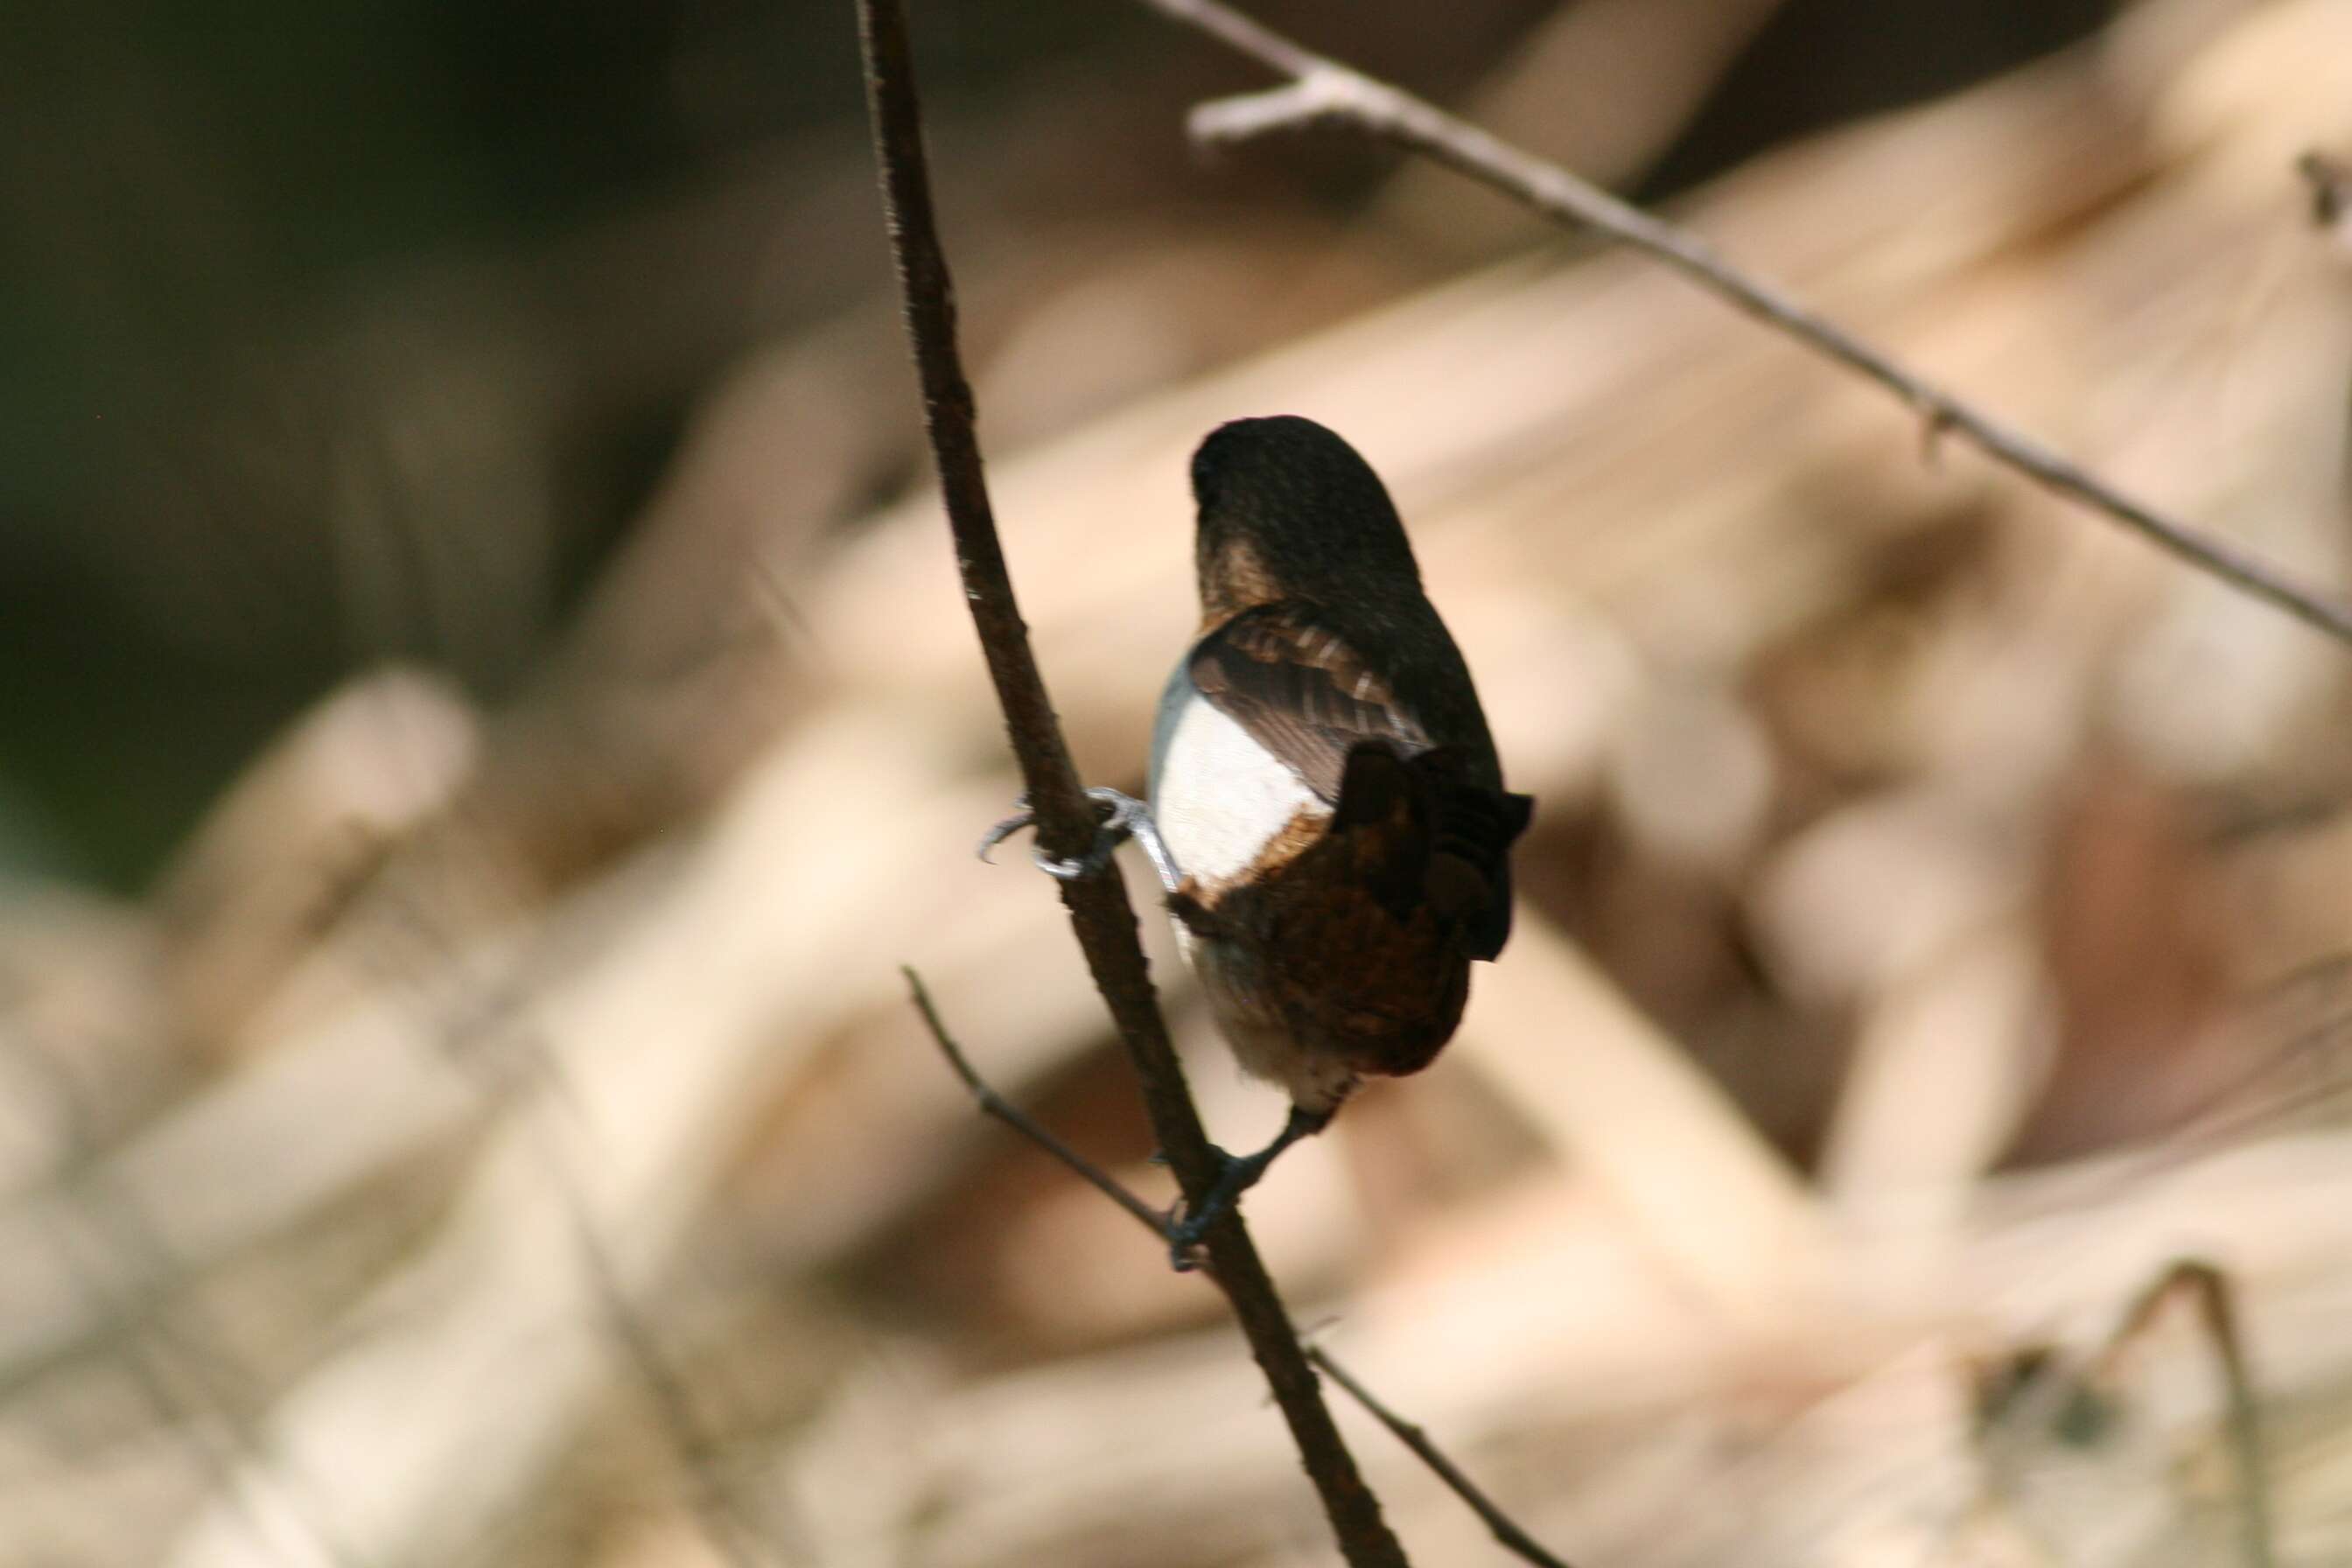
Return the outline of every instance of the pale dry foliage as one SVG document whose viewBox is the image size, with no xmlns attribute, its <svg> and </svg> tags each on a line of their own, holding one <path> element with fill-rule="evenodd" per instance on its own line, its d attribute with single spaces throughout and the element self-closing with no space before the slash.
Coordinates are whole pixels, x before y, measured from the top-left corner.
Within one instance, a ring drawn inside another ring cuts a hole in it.
<svg viewBox="0 0 2352 1568">
<path fill-rule="evenodd" d="M 1184 457 L 1223 417 L 1293 410 L 1342 430 L 1388 478 L 1485 691 L 1514 784 L 1538 796 L 1517 937 L 1434 1069 L 1371 1091 L 1249 1200 L 1248 1214 L 1300 1317 L 1560 1552 L 1585 1565 L 2213 1563 L 2238 1549 L 2215 1358 L 2186 1313 L 2166 1314 L 2102 1389 L 2103 1426 L 2058 1420 L 2064 1397 L 1987 1398 L 2023 1352 L 2053 1349 L 2058 1387 L 2157 1271 L 2194 1255 L 2234 1282 L 2264 1414 L 2281 1562 L 2352 1558 L 2352 1133 L 2325 1091 L 2352 1016 L 2352 655 L 1924 434 L 1881 398 L 1632 258 L 1536 248 L 1181 379 L 1234 315 L 1286 294 L 1297 321 L 1374 294 L 1338 236 L 1176 254 L 1104 247 L 1085 283 L 998 305 L 980 390 L 1000 519 L 1041 659 L 1087 775 L 1133 786 L 1159 679 L 1190 626 Z M 907 1009 L 897 965 L 917 964 L 985 1073 L 1149 1193 L 1167 1192 L 1047 882 L 968 857 L 1012 777 L 929 492 L 822 538 L 775 496 L 820 493 L 870 408 L 912 397 L 899 366 L 815 335 L 719 390 L 563 666 L 516 710 L 488 718 L 424 677 L 387 671 L 341 691 L 249 769 L 146 902 L 21 889 L 1 912 L 0 1561 L 32 1563 L 1268 1564 L 1327 1560 L 1311 1497 L 1215 1300 L 1119 1214 L 971 1109 Z M 2352 278 L 2290 176 L 2297 153 L 2352 133 L 2352 5 L 2142 5 L 2095 43 L 1973 91 L 1768 156 L 1697 194 L 1682 214 L 1735 256 L 2135 490 L 2342 587 Z M 1504 1560 L 1429 1475 L 1352 1409 L 1349 1430 L 1418 1563 Z M 1240 1145 L 1280 1118 L 1210 1040 L 1154 918 L 1147 933 L 1212 1126 Z M 1438 222 L 1425 170 L 1399 181 L 1389 220 Z M 750 536 L 760 567 L 714 569 L 715 541 Z M 1619 124 L 1602 163 L 1663 138 Z M 1725 55 L 1762 8 L 1725 7 Z M 1505 121 L 1535 89 L 1495 84 Z"/>
</svg>

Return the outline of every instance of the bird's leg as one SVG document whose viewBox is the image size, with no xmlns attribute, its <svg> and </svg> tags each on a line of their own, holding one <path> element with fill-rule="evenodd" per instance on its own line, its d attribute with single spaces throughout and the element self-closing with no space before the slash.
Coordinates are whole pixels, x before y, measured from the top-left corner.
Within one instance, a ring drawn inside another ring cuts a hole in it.
<svg viewBox="0 0 2352 1568">
<path fill-rule="evenodd" d="M 1197 1266 L 1194 1255 L 1208 1229 L 1235 1203 L 1241 1194 L 1257 1183 L 1280 1153 L 1297 1141 L 1321 1132 L 1332 1121 L 1333 1110 L 1312 1111 L 1294 1103 L 1285 1127 L 1266 1147 L 1252 1154 L 1236 1158 L 1213 1144 L 1210 1148 L 1222 1163 L 1220 1174 L 1196 1207 L 1170 1227 L 1171 1264 L 1179 1271 L 1189 1271 Z"/>
<path fill-rule="evenodd" d="M 1125 803 L 1131 808 L 1128 819 L 1128 829 L 1142 847 L 1162 884 L 1164 892 L 1173 896 L 1187 879 L 1171 852 L 1148 805 L 1129 798 Z"/>
<path fill-rule="evenodd" d="M 1085 791 L 1089 801 L 1108 808 L 1094 842 L 1080 857 L 1064 860 L 1033 850 L 1033 860 L 1042 869 L 1062 880 L 1075 879 L 1098 872 L 1106 867 L 1119 843 L 1131 837 L 1140 843 L 1167 891 L 1173 894 L 1184 879 L 1159 830 L 1146 804 L 1108 786 L 1096 786 Z M 1018 813 L 992 827 L 978 846 L 979 858 L 985 861 L 995 846 L 1020 830 L 1034 825 L 1034 814 L 1024 805 Z"/>
</svg>

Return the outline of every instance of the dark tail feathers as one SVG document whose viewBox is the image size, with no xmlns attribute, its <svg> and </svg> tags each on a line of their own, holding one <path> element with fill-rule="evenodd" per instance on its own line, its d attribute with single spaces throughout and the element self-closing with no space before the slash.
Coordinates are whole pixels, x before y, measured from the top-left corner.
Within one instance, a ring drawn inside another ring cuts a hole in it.
<svg viewBox="0 0 2352 1568">
<path fill-rule="evenodd" d="M 1507 942 L 1512 920 L 1508 850 L 1530 822 L 1533 798 L 1472 783 L 1460 752 L 1444 747 L 1406 755 L 1386 740 L 1365 740 L 1349 749 L 1332 825 L 1357 848 L 1359 867 L 1378 898 L 1402 919 L 1423 903 L 1460 924 L 1463 952 L 1471 958 L 1492 960 Z"/>
</svg>

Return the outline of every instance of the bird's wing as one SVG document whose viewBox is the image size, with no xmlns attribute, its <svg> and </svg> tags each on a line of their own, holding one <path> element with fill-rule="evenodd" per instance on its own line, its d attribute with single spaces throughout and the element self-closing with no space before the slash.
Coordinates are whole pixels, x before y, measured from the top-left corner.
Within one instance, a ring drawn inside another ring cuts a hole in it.
<svg viewBox="0 0 2352 1568">
<path fill-rule="evenodd" d="M 1430 750 L 1433 742 L 1420 721 L 1339 632 L 1307 606 L 1286 603 L 1258 605 L 1227 621 L 1194 646 L 1186 668 L 1194 689 L 1297 774 L 1324 802 L 1337 805 L 1350 751 L 1364 741 L 1384 742 L 1402 758 Z"/>
<path fill-rule="evenodd" d="M 1196 643 L 1183 668 L 1193 688 L 1334 807 L 1334 830 L 1360 837 L 1359 871 L 1398 914 L 1424 900 L 1461 924 L 1465 952 L 1490 960 L 1501 951 L 1510 931 L 1509 847 L 1528 825 L 1531 799 L 1473 782 L 1460 750 L 1435 744 L 1419 719 L 1332 625 L 1306 605 L 1280 602 L 1246 610 Z"/>
</svg>

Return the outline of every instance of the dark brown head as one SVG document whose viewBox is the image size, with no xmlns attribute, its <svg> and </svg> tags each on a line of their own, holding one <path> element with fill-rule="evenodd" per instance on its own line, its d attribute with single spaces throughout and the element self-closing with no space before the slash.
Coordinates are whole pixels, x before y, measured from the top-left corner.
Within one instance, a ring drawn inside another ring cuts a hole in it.
<svg viewBox="0 0 2352 1568">
<path fill-rule="evenodd" d="M 1199 509 L 1196 561 L 1203 610 L 1213 617 L 1276 599 L 1295 598 L 1327 604 L 1421 595 L 1419 570 L 1399 516 L 1377 474 L 1343 438 L 1310 419 L 1286 416 L 1232 421 L 1207 436 L 1192 461 L 1192 483 Z"/>
</svg>

